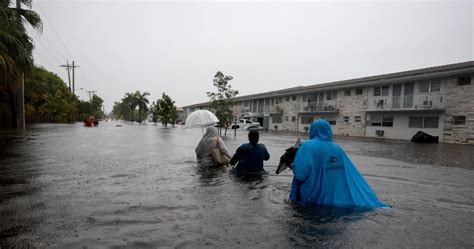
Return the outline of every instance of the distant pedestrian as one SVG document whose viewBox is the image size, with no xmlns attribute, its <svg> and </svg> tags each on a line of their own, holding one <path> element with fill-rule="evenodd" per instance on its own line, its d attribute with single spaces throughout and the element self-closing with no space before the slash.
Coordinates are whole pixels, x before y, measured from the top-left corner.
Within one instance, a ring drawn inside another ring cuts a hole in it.
<svg viewBox="0 0 474 249">
<path fill-rule="evenodd" d="M 217 147 L 225 155 L 229 158 L 233 157 L 229 152 L 221 137 L 219 136 L 216 128 L 211 126 L 206 129 L 206 131 L 195 150 L 196 155 L 198 163 L 203 166 L 216 166 L 218 165 L 213 158 L 211 154 L 213 149 Z"/>
<path fill-rule="evenodd" d="M 290 198 L 293 202 L 304 204 L 313 204 L 339 206 L 356 206 L 372 208 L 382 207 L 387 206 L 381 202 L 346 154 L 337 144 L 332 141 L 332 131 L 328 122 L 322 118 L 313 122 L 310 128 L 309 140 L 305 141 L 297 151 L 292 170 L 294 177 L 291 189 Z"/>
<path fill-rule="evenodd" d="M 240 175 L 256 175 L 261 174 L 265 172 L 263 168 L 264 165 L 263 162 L 269 160 L 270 156 L 264 144 L 259 144 L 259 133 L 255 130 L 251 130 L 248 135 L 249 143 L 246 143 L 240 146 L 232 158 L 230 164 L 233 165 L 238 164 L 235 168 L 236 173 Z"/>
</svg>

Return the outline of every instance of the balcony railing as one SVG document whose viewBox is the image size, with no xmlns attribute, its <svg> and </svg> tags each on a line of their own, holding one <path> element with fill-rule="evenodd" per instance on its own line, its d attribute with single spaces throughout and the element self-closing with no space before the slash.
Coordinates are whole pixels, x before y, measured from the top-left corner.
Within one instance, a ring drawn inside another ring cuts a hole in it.
<svg viewBox="0 0 474 249">
<path fill-rule="evenodd" d="M 439 94 L 435 94 L 429 95 L 415 95 L 395 96 L 382 98 L 378 98 L 372 99 L 368 101 L 368 110 L 408 110 L 427 109 L 425 110 L 434 109 L 445 109 L 445 104 L 444 97 Z"/>
<path fill-rule="evenodd" d="M 333 105 L 322 102 L 313 102 L 311 103 L 305 104 L 300 108 L 300 112 L 337 112 L 339 111 L 336 105 Z"/>
</svg>

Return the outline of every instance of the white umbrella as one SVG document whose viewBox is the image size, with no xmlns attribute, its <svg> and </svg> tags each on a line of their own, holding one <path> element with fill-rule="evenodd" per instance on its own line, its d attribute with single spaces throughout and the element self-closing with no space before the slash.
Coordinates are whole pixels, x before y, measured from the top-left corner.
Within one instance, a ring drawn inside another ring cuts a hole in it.
<svg viewBox="0 0 474 249">
<path fill-rule="evenodd" d="M 197 110 L 190 114 L 186 119 L 184 128 L 190 128 L 207 126 L 212 125 L 220 121 L 218 119 L 212 112 L 205 110 Z"/>
</svg>

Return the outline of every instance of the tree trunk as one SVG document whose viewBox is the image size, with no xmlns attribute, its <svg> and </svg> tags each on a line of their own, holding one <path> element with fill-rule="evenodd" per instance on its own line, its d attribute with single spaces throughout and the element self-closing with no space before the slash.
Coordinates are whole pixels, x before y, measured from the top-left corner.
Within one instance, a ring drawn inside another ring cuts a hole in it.
<svg viewBox="0 0 474 249">
<path fill-rule="evenodd" d="M 225 137 L 226 135 L 227 129 L 227 125 L 225 128 Z"/>
<path fill-rule="evenodd" d="M 17 105 L 15 95 L 10 91 L 8 91 L 9 104 L 10 108 L 10 122 L 11 120 L 10 128 L 18 128 L 19 124 L 17 109 Z"/>
<path fill-rule="evenodd" d="M 133 118 L 134 114 L 133 116 L 134 112 L 134 110 L 131 110 L 131 121 L 133 125 L 133 121 L 134 119 Z"/>
</svg>

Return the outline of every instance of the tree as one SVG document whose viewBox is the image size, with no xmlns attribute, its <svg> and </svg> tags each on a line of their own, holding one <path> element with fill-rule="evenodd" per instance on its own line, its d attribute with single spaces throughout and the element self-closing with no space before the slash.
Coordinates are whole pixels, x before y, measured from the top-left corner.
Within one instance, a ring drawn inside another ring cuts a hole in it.
<svg viewBox="0 0 474 249">
<path fill-rule="evenodd" d="M 231 84 L 230 86 L 229 81 L 233 79 L 233 77 L 224 75 L 222 72 L 218 71 L 215 75 L 213 81 L 213 85 L 217 88 L 217 92 L 207 92 L 207 95 L 210 99 L 211 104 L 211 108 L 214 112 L 216 116 L 219 120 L 219 133 L 221 133 L 221 127 L 225 127 L 225 135 L 227 130 L 227 124 L 232 122 L 232 108 L 234 104 L 233 99 L 239 93 L 238 90 L 233 90 Z"/>
<path fill-rule="evenodd" d="M 24 24 L 28 24 L 36 30 L 41 30 L 42 24 L 40 17 L 36 12 L 29 10 L 14 7 L 10 7 L 10 0 L 1 0 L 0 3 L 0 90 L 6 93 L 8 97 L 8 104 L 10 107 L 10 120 L 12 129 L 18 126 L 17 100 L 16 96 L 18 92 L 21 81 L 22 73 L 29 73 L 33 68 L 33 59 L 32 55 L 33 43 L 25 28 Z M 21 0 L 20 2 L 28 7 L 31 7 L 31 0 Z"/>
<path fill-rule="evenodd" d="M 133 124 L 134 119 L 133 118 L 133 114 L 136 107 L 136 105 L 135 94 L 131 92 L 130 93 L 126 93 L 124 98 L 122 99 L 122 103 L 130 108 L 131 116 L 131 120 Z"/>
<path fill-rule="evenodd" d="M 147 98 L 147 96 L 151 95 L 147 92 L 144 92 L 143 94 L 138 91 L 136 91 L 134 95 L 134 97 L 135 105 L 138 106 L 138 113 L 139 119 L 138 117 L 138 122 L 141 123 L 141 114 L 143 110 L 144 112 L 144 114 L 145 118 L 146 118 L 148 110 L 148 106 L 149 101 Z"/>
<path fill-rule="evenodd" d="M 164 93 L 163 92 L 162 97 L 162 98 L 157 100 L 156 105 L 158 115 L 161 122 L 166 128 L 168 124 L 170 124 L 174 125 L 176 123 L 177 115 L 177 110 L 175 105 L 175 101 L 172 100 L 169 96 Z"/>
</svg>

